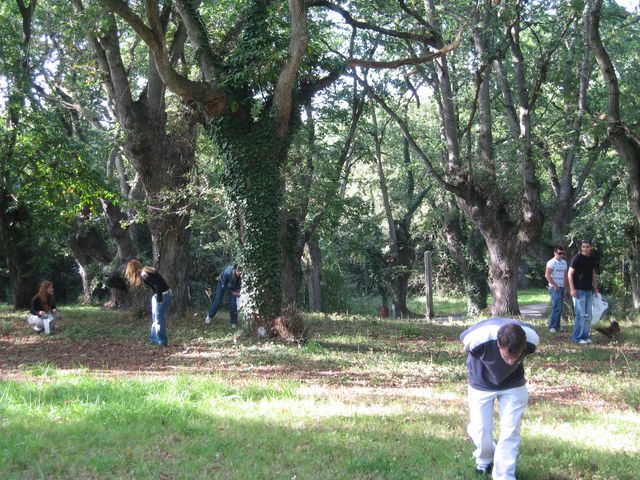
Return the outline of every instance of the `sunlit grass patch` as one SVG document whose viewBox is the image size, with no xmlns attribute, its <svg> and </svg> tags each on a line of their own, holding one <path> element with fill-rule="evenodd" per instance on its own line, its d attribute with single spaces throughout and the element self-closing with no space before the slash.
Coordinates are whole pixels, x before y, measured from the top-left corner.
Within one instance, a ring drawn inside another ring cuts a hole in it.
<svg viewBox="0 0 640 480">
<path fill-rule="evenodd" d="M 33 365 L 24 366 L 23 370 L 25 373 L 34 377 L 52 377 L 58 375 L 58 370 L 57 366 L 48 362 L 39 362 Z"/>
</svg>

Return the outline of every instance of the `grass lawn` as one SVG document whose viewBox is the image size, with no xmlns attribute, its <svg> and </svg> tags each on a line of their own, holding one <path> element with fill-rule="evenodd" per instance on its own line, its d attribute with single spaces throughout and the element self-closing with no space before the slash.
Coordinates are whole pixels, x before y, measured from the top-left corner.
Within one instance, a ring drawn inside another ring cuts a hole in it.
<svg viewBox="0 0 640 480">
<path fill-rule="evenodd" d="M 467 436 L 466 371 L 458 335 L 469 323 L 459 320 L 414 322 L 353 315 L 306 315 L 310 341 L 303 345 L 287 345 L 270 341 L 256 343 L 229 329 L 223 314 L 212 327 L 204 328 L 200 314 L 169 321 L 169 348 L 157 348 L 147 344 L 148 320 L 91 307 L 61 308 L 64 318 L 52 336 L 34 335 L 26 327 L 24 315 L 0 307 L 0 479 L 283 479 L 475 479 L 472 446 Z M 533 320 L 543 338 L 539 352 L 526 361 L 531 401 L 523 423 L 518 480 L 636 479 L 640 449 L 640 326 L 622 320 L 622 335 L 613 342 L 595 332 L 593 346 L 579 347 L 570 343 L 570 333 L 548 334 L 542 320 Z"/>
</svg>

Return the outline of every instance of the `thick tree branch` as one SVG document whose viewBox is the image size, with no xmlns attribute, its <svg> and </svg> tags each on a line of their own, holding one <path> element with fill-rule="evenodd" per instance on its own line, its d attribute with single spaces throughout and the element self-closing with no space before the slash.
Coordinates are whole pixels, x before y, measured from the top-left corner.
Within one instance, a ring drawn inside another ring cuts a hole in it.
<svg viewBox="0 0 640 480">
<path fill-rule="evenodd" d="M 358 20 L 352 17 L 348 11 L 341 7 L 325 0 L 311 0 L 307 2 L 308 7 L 323 7 L 333 11 L 341 15 L 345 22 L 353 27 L 361 29 L 373 31 L 382 34 L 395 38 L 417 41 L 426 44 L 434 46 L 438 44 L 438 37 L 434 34 L 427 36 L 412 32 L 405 32 L 384 28 L 374 23 Z"/>
<path fill-rule="evenodd" d="M 195 47 L 200 65 L 204 74 L 204 78 L 208 81 L 215 81 L 219 76 L 219 71 L 217 65 L 220 61 L 214 53 L 209 40 L 208 35 L 199 15 L 195 9 L 195 7 L 191 1 L 177 0 L 176 7 L 181 18 L 187 30 L 189 38 Z"/>
<path fill-rule="evenodd" d="M 307 11 L 305 0 L 288 0 L 290 17 L 290 38 L 288 51 L 289 57 L 282 69 L 277 82 L 274 94 L 274 103 L 278 117 L 278 127 L 279 133 L 283 138 L 288 128 L 291 115 L 293 96 L 293 90 L 296 77 L 307 47 L 309 40 L 306 15 Z"/>
<path fill-rule="evenodd" d="M 453 42 L 433 52 L 426 55 L 415 57 L 411 57 L 389 61 L 379 61 L 359 59 L 352 58 L 348 60 L 349 65 L 366 68 L 383 69 L 390 69 L 397 68 L 408 65 L 420 65 L 444 56 L 457 48 L 461 44 L 462 36 L 467 26 L 466 23 L 458 32 Z"/>
<path fill-rule="evenodd" d="M 226 92 L 217 86 L 204 82 L 193 81 L 179 74 L 174 70 L 164 44 L 159 38 L 163 34 L 147 27 L 141 18 L 134 13 L 125 1 L 119 0 L 100 0 L 104 6 L 124 19 L 143 39 L 153 54 L 159 74 L 167 87 L 181 97 L 201 103 L 209 115 L 215 116 L 221 114 L 226 105 Z"/>
</svg>

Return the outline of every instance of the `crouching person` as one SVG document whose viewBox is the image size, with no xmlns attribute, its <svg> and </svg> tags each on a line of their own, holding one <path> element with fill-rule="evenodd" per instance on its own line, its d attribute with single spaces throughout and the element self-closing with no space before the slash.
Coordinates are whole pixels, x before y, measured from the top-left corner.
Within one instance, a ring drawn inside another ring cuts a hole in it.
<svg viewBox="0 0 640 480">
<path fill-rule="evenodd" d="M 492 475 L 493 480 L 515 480 L 516 463 L 520 441 L 521 420 L 528 403 L 528 394 L 523 365 L 524 357 L 534 352 L 539 342 L 539 337 L 536 331 L 531 325 L 508 318 L 491 318 L 482 321 L 464 331 L 460 338 L 467 353 L 468 385 L 468 401 L 470 412 L 470 419 L 467 430 L 476 447 L 474 453 L 477 474 Z M 494 440 L 493 426 L 494 404 L 498 401 L 500 420 L 500 430 L 497 444 Z"/>
<path fill-rule="evenodd" d="M 53 282 L 47 281 L 43 281 L 40 286 L 37 294 L 32 298 L 30 312 L 27 321 L 36 333 L 44 332 L 49 335 L 53 329 L 53 325 L 60 316 L 55 303 Z"/>
</svg>

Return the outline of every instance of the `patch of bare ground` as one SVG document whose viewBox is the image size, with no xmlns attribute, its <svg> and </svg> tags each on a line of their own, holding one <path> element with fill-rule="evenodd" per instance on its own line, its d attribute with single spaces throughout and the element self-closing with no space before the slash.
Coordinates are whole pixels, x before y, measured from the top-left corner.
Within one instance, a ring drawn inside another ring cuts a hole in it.
<svg viewBox="0 0 640 480">
<path fill-rule="evenodd" d="M 230 381 L 245 381 L 255 379 L 288 379 L 301 381 L 307 384 L 342 385 L 382 388 L 422 388 L 438 383 L 436 379 L 418 375 L 395 375 L 378 372 L 363 372 L 344 367 L 328 368 L 310 363 L 296 363 L 286 362 L 266 364 L 253 364 L 250 358 L 242 358 L 242 353 L 239 349 L 215 347 L 201 344 L 173 344 L 166 347 L 151 346 L 145 340 L 115 340 L 111 339 L 79 340 L 33 335 L 27 336 L 0 336 L 0 379 L 24 380 L 33 378 L 29 372 L 30 367 L 41 364 L 51 365 L 62 371 L 89 371 L 94 375 L 109 377 L 140 377 L 144 376 L 163 377 L 178 374 L 188 374 L 221 376 Z"/>
<path fill-rule="evenodd" d="M 529 384 L 529 405 L 541 402 L 550 403 L 555 403 L 561 405 L 571 405 L 595 410 L 600 409 L 604 410 L 613 409 L 625 410 L 629 406 L 621 402 L 616 402 L 615 400 L 603 398 L 601 394 L 596 395 L 586 389 L 573 385 L 549 385 Z"/>
</svg>

